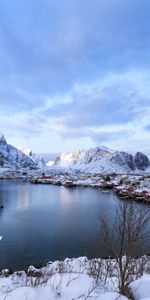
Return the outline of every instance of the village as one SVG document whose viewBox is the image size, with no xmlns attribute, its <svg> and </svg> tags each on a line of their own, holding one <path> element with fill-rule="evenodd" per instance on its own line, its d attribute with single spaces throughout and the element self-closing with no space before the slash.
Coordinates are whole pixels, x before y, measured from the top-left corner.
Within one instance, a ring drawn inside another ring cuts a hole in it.
<svg viewBox="0 0 150 300">
<path fill-rule="evenodd" d="M 41 171 L 35 172 L 12 171 L 10 172 L 6 172 L 0 175 L 0 180 L 21 180 L 29 182 L 32 184 L 48 184 L 52 185 L 63 186 L 66 188 L 84 187 L 99 188 L 101 189 L 103 193 L 108 193 L 112 190 L 113 192 L 117 194 L 118 198 L 130 200 L 137 201 L 149 204 L 150 202 L 150 174 L 115 174 L 117 173 L 109 174 L 98 174 L 84 173 L 72 174 L 68 172 L 48 172 L 42 173 Z"/>
<path fill-rule="evenodd" d="M 30 178 L 30 182 L 33 184 L 46 184 L 61 185 L 67 188 L 71 188 L 79 186 L 84 187 L 100 188 L 104 193 L 108 192 L 112 190 L 116 193 L 118 197 L 123 199 L 139 201 L 147 203 L 150 203 L 150 175 L 132 175 L 117 174 L 113 174 L 106 175 L 100 174 L 82 174 L 74 175 L 66 174 L 48 175 L 44 174 L 41 176 Z"/>
</svg>

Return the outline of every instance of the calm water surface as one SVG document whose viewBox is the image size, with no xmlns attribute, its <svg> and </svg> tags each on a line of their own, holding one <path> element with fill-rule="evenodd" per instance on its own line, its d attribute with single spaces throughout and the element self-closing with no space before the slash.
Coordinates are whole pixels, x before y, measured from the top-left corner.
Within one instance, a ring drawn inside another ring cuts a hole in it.
<svg viewBox="0 0 150 300">
<path fill-rule="evenodd" d="M 99 224 L 97 216 L 99 212 L 106 212 L 111 222 L 113 222 L 115 209 L 119 201 L 115 195 L 111 192 L 107 194 L 103 193 L 100 189 L 84 188 L 75 188 L 71 189 L 60 186 L 44 185 L 34 185 L 19 181 L 0 181 L 0 205 L 5 206 L 0 211 L 0 235 L 4 235 L 0 245 L 0 269 L 7 267 L 11 269 L 16 270 L 27 268 L 28 265 L 32 264 L 36 266 L 40 266 L 51 260 L 62 259 L 66 257 L 77 257 L 83 255 L 90 257 L 98 256 L 105 256 L 100 246 L 97 254 L 97 245 L 95 237 L 99 231 Z"/>
</svg>

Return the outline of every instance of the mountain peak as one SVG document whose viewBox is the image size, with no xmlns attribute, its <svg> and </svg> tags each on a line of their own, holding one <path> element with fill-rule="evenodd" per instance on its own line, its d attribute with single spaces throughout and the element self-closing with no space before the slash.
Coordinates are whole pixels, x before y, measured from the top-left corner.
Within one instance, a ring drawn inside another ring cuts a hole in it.
<svg viewBox="0 0 150 300">
<path fill-rule="evenodd" d="M 32 158 L 33 157 L 28 156 L 20 151 L 16 148 L 9 144 L 7 144 L 7 142 L 3 134 L 0 134 L 0 168 L 8 168 L 13 170 L 22 169 L 36 169 L 37 167 L 37 165 Z"/>
<path fill-rule="evenodd" d="M 23 146 L 19 146 L 18 149 L 19 150 L 23 153 L 27 155 L 27 156 L 31 156 L 32 158 L 32 150 L 28 148 Z"/>
<path fill-rule="evenodd" d="M 141 170 L 143 171 L 150 167 L 150 162 L 147 156 L 143 153 L 139 152 L 134 156 L 126 152 L 122 151 L 111 150 L 104 146 L 99 146 L 101 147 L 92 148 L 84 150 L 73 152 L 60 154 L 60 155 L 55 161 L 55 165 L 62 167 L 76 168 L 82 172 L 95 173 L 127 173 Z"/>
<path fill-rule="evenodd" d="M 7 144 L 4 134 L 1 134 L 0 132 L 0 143 Z"/>
</svg>

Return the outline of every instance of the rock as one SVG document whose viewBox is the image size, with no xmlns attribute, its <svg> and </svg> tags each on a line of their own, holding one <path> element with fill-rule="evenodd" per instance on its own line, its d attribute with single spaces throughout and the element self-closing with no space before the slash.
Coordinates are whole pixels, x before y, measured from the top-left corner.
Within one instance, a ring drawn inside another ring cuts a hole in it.
<svg viewBox="0 0 150 300">
<path fill-rule="evenodd" d="M 111 159 L 111 163 L 112 161 L 113 163 L 118 165 L 124 168 L 134 171 L 135 169 L 133 158 L 134 157 L 130 154 L 122 151 L 120 152 L 118 152 L 114 155 L 113 156 Z"/>
<path fill-rule="evenodd" d="M 6 145 L 7 143 L 5 138 L 3 134 L 1 134 L 0 137 L 0 144 Z"/>
<path fill-rule="evenodd" d="M 41 277 L 42 275 L 42 271 L 41 270 L 34 267 L 35 266 L 31 266 L 28 268 L 27 275 L 27 276 L 32 277 Z"/>
<path fill-rule="evenodd" d="M 18 276 L 19 277 L 24 277 L 25 279 L 26 275 L 25 271 L 15 271 L 17 272 L 12 272 L 12 274 L 14 274 Z"/>
<path fill-rule="evenodd" d="M 140 152 L 137 152 L 134 158 L 134 164 L 135 168 L 136 168 L 140 170 L 146 170 L 144 169 L 150 166 L 150 162 L 147 156 L 144 154 Z"/>
<path fill-rule="evenodd" d="M 1 271 L 2 276 L 7 277 L 9 277 L 9 270 L 7 269 L 5 269 Z"/>
</svg>

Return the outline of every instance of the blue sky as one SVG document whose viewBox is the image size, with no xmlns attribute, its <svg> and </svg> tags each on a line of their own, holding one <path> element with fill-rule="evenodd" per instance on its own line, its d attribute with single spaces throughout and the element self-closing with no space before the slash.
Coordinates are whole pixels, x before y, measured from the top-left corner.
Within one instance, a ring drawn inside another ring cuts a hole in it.
<svg viewBox="0 0 150 300">
<path fill-rule="evenodd" d="M 37 152 L 58 152 L 103 145 L 113 148 L 131 151 L 140 150 L 150 154 L 150 19 L 150 0 L 23 0 L 0 0 L 0 131 L 4 133 L 9 143 L 17 146 L 21 145 L 26 146 Z"/>
</svg>

